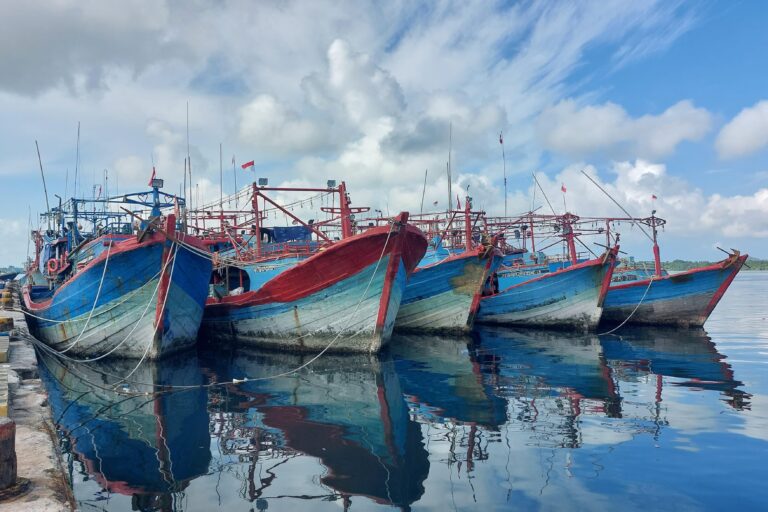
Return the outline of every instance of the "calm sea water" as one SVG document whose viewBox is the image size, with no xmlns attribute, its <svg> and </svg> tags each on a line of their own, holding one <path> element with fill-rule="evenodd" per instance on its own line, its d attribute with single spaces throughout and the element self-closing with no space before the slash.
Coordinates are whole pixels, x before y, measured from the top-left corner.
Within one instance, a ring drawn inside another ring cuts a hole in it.
<svg viewBox="0 0 768 512">
<path fill-rule="evenodd" d="M 248 350 L 186 354 L 171 361 L 141 366 L 130 378 L 133 383 L 114 384 L 133 369 L 133 363 L 116 362 L 84 367 L 42 359 L 41 370 L 47 385 L 76 498 L 82 510 L 370 510 L 391 508 L 425 510 L 766 510 L 768 505 L 768 273 L 742 272 L 703 330 L 624 329 L 619 336 L 574 335 L 525 330 L 481 329 L 473 339 L 396 336 L 389 351 L 377 358 L 325 356 L 297 375 L 234 385 L 203 387 L 199 384 L 278 375 L 302 364 L 306 357 Z M 157 393 L 169 385 L 191 387 Z"/>
</svg>

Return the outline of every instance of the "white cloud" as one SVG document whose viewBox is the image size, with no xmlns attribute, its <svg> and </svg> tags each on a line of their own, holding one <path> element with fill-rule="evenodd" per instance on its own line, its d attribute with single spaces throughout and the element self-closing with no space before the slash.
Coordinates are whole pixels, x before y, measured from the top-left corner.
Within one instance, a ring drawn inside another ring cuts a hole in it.
<svg viewBox="0 0 768 512">
<path fill-rule="evenodd" d="M 289 155 L 294 152 L 311 152 L 325 146 L 328 141 L 328 132 L 318 125 L 306 119 L 302 119 L 298 113 L 288 108 L 271 95 L 263 94 L 258 96 L 240 109 L 239 137 L 243 143 L 261 155 L 272 156 L 276 155 L 281 156 Z"/>
<path fill-rule="evenodd" d="M 727 124 L 721 130 L 716 139 L 716 148 L 721 158 L 734 158 L 748 155 L 768 146 L 768 100 L 763 100 L 750 107 L 744 109 Z"/>
<path fill-rule="evenodd" d="M 570 156 L 578 157 L 606 151 L 618 157 L 635 157 L 656 158 L 668 155 L 684 140 L 699 140 L 710 130 L 711 116 L 707 110 L 695 107 L 690 101 L 680 101 L 658 115 L 645 115 L 634 119 L 620 106 L 610 102 L 600 105 L 588 105 L 581 107 L 572 99 L 567 99 L 544 111 L 537 121 L 537 129 L 545 147 Z"/>
<path fill-rule="evenodd" d="M 633 162 L 615 162 L 611 170 L 613 178 L 609 180 L 601 179 L 596 169 L 592 166 L 582 164 L 569 166 L 551 178 L 539 173 L 538 179 L 559 214 L 562 210 L 560 185 L 564 183 L 567 189 L 566 197 L 568 209 L 579 214 L 593 216 L 623 216 L 622 212 L 601 192 L 581 174 L 582 168 L 634 216 L 643 217 L 650 215 L 652 209 L 657 210 L 657 215 L 668 220 L 665 231 L 680 237 L 706 236 L 711 237 L 768 237 L 768 188 L 759 189 L 752 195 L 723 196 L 719 194 L 706 195 L 699 189 L 687 182 L 668 173 L 666 165 L 639 160 Z M 638 231 L 628 223 L 624 231 Z M 539 199 L 537 203 L 547 207 L 543 200 Z"/>
<path fill-rule="evenodd" d="M 0 77 L 0 108 L 4 122 L 0 128 L 0 170 L 9 199 L 0 205 L 0 217 L 24 208 L 38 174 L 32 141 L 39 138 L 49 188 L 61 194 L 74 166 L 76 124 L 81 121 L 81 190 L 90 190 L 91 182 L 106 166 L 122 191 L 145 186 L 153 158 L 168 191 L 176 191 L 181 183 L 186 146 L 185 105 L 189 102 L 189 130 L 194 182 L 201 184 L 207 198 L 218 196 L 218 148 L 223 141 L 225 169 L 235 153 L 239 163 L 255 158 L 260 176 L 315 185 L 327 179 L 347 180 L 356 203 L 393 211 L 418 207 L 425 168 L 429 170 L 425 203 L 446 206 L 448 126 L 453 123 L 453 193 L 468 183 L 476 203 L 498 213 L 503 209 L 499 131 L 504 129 L 508 175 L 530 171 L 544 160 L 534 121 L 545 108 L 567 97 L 590 97 L 589 78 L 573 72 L 583 68 L 586 53 L 595 48 L 621 65 L 667 47 L 691 24 L 679 25 L 687 6 L 661 1 L 600 4 L 551 2 L 505 4 L 453 2 L 358 2 L 341 5 L 333 1 L 260 3 L 238 0 L 213 3 L 129 1 L 118 10 L 108 4 L 62 0 L 53 3 L 37 1 L 22 7 L 0 4 L 0 18 L 7 29 L 0 34 L 0 64 L 9 72 Z M 649 158 L 672 151 L 679 141 L 695 138 L 692 127 L 683 121 L 700 110 L 682 102 L 661 115 L 630 119 L 637 130 L 660 131 L 636 137 L 632 147 Z M 510 203 L 527 203 L 525 193 L 510 190 Z M 224 175 L 224 189 L 234 189 L 232 169 Z M 240 185 L 254 175 L 235 169 Z"/>
</svg>

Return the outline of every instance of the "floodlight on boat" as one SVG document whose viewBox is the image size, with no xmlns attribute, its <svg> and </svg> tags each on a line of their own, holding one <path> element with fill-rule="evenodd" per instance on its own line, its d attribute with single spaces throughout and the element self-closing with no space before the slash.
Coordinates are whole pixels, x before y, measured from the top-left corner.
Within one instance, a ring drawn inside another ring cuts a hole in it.
<svg viewBox="0 0 768 512">
<path fill-rule="evenodd" d="M 154 188 L 159 188 L 157 189 L 163 188 L 164 184 L 164 179 L 154 178 L 151 181 L 151 186 Z"/>
<path fill-rule="evenodd" d="M 331 189 L 336 187 L 336 180 L 328 180 L 327 182 L 327 186 L 330 190 Z"/>
<path fill-rule="evenodd" d="M 258 181 L 258 185 L 264 187 L 268 185 L 268 178 L 259 178 Z"/>
</svg>

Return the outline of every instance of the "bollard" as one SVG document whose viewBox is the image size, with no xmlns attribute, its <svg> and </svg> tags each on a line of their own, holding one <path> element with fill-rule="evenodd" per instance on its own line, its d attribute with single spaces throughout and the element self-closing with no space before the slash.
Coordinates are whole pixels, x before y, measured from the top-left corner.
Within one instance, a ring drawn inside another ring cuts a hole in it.
<svg viewBox="0 0 768 512">
<path fill-rule="evenodd" d="M 11 419 L 0 417 L 0 492 L 15 485 L 17 481 L 17 461 L 15 451 L 15 424 Z"/>
<path fill-rule="evenodd" d="M 7 317 L 0 317 L 0 332 L 6 332 L 11 331 L 14 327 L 14 325 L 13 318 Z"/>
</svg>

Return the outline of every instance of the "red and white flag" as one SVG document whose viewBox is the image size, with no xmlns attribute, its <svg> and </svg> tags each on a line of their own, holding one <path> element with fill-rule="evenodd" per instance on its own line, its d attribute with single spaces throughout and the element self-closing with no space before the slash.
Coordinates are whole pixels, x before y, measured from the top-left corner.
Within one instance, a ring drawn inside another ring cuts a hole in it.
<svg viewBox="0 0 768 512">
<path fill-rule="evenodd" d="M 156 177 L 156 171 L 154 166 L 153 165 L 152 172 L 150 179 L 148 183 L 148 186 L 152 186 L 152 183 L 153 181 Z"/>
<path fill-rule="evenodd" d="M 561 191 L 564 193 L 566 193 L 566 186 L 563 184 L 561 184 Z"/>
<path fill-rule="evenodd" d="M 249 168 L 254 167 L 255 163 L 256 162 L 252 160 L 241 165 L 242 169 L 244 169 L 244 170 Z"/>
</svg>

